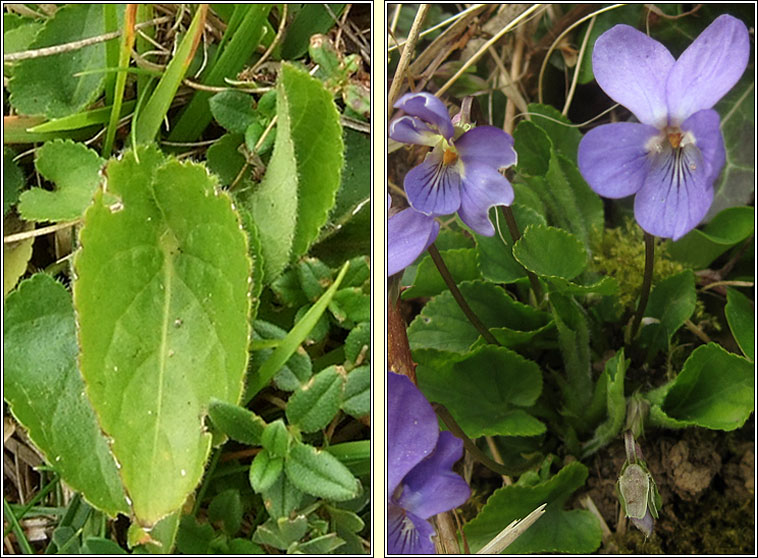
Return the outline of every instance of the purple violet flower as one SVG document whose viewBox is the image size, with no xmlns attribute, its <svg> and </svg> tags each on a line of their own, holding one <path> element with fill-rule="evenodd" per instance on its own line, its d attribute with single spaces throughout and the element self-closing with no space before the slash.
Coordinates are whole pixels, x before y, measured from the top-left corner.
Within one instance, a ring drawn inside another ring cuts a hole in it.
<svg viewBox="0 0 758 558">
<path fill-rule="evenodd" d="M 436 554 L 432 537 L 435 533 L 433 526 L 427 520 L 432 516 L 462 505 L 470 495 L 470 490 L 465 480 L 451 470 L 454 463 L 462 457 L 462 441 L 448 432 L 439 432 L 437 418 L 430 404 L 414 384 L 405 376 L 388 372 L 387 438 L 388 442 L 387 468 L 388 494 L 388 554 Z"/>
<path fill-rule="evenodd" d="M 389 136 L 396 141 L 433 147 L 423 162 L 412 169 L 405 175 L 404 186 L 411 207 L 428 216 L 447 215 L 457 211 L 463 222 L 481 235 L 494 236 L 494 228 L 489 219 L 489 208 L 498 205 L 511 205 L 514 195 L 512 187 L 506 178 L 499 173 L 497 169 L 515 164 L 517 156 L 513 147 L 514 139 L 504 131 L 492 126 L 473 127 L 468 124 L 454 125 L 443 102 L 430 93 L 406 93 L 393 106 L 407 113 L 390 124 Z"/>
<path fill-rule="evenodd" d="M 632 112 L 640 123 L 622 122 L 603 125 L 588 132 L 581 141 L 578 151 L 578 168 L 593 190 L 604 197 L 617 198 L 635 195 L 634 214 L 642 230 L 657 236 L 677 240 L 697 226 L 706 214 L 713 200 L 713 185 L 725 162 L 725 150 L 718 113 L 710 108 L 733 87 L 745 70 L 750 52 L 750 42 L 747 29 L 743 22 L 729 15 L 722 15 L 709 25 L 676 60 L 663 45 L 628 25 L 616 25 L 596 39 L 592 60 L 596 81 L 609 96 Z"/>
<path fill-rule="evenodd" d="M 407 208 L 389 217 L 387 233 L 388 243 L 388 277 L 398 273 L 415 261 L 421 253 L 429 247 L 436 238 L 439 232 L 440 226 L 436 219 L 416 211 L 412 208 Z M 388 210 L 391 204 L 391 198 L 388 194 Z"/>
</svg>

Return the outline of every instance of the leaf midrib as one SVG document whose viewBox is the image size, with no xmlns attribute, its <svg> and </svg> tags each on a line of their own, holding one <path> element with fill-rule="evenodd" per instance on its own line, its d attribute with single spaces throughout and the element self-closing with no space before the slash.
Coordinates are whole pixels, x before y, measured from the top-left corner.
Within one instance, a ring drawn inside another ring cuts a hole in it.
<svg viewBox="0 0 758 558">
<path fill-rule="evenodd" d="M 159 365 L 157 399 L 154 429 L 149 473 L 150 485 L 153 485 L 153 474 L 156 461 L 155 461 L 158 444 L 158 439 L 162 414 L 163 392 L 165 378 L 169 324 L 170 316 L 170 305 L 172 296 L 173 276 L 173 266 L 171 256 L 165 246 L 161 246 L 161 251 L 163 252 L 164 260 L 162 265 L 164 285 L 165 285 L 163 310 L 162 315 L 161 338 L 159 349 Z M 168 229 L 169 234 L 174 233 Z"/>
</svg>

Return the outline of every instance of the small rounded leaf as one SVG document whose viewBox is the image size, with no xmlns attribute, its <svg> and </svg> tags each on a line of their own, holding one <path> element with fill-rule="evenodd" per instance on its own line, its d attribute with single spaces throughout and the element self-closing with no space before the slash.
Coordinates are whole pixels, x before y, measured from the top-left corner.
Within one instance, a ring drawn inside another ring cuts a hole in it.
<svg viewBox="0 0 758 558">
<path fill-rule="evenodd" d="M 349 500 L 358 496 L 361 490 L 361 486 L 359 482 L 346 467 L 335 457 L 326 451 L 319 451 L 313 447 L 302 443 L 296 442 L 292 447 L 285 463 L 285 469 L 287 477 L 292 484 L 304 492 L 318 497 L 336 501 Z"/>
<path fill-rule="evenodd" d="M 263 449 L 254 459 L 250 467 L 249 474 L 249 480 L 253 490 L 257 493 L 261 493 L 271 488 L 278 479 L 282 472 L 284 462 L 283 458 L 271 455 L 267 450 Z"/>
</svg>

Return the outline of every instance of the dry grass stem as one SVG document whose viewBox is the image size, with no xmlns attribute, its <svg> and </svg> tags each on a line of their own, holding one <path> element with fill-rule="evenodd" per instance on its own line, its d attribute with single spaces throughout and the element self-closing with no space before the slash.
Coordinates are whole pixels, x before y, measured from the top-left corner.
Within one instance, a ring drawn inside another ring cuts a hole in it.
<svg viewBox="0 0 758 558">
<path fill-rule="evenodd" d="M 429 4 L 422 4 L 419 7 L 410 30 L 409 35 L 404 47 L 389 91 L 388 100 L 388 117 L 391 116 L 391 109 L 398 95 L 405 80 L 406 71 L 410 63 L 410 59 L 414 52 L 421 25 L 429 9 Z"/>
<path fill-rule="evenodd" d="M 464 74 L 466 70 L 478 60 L 489 48 L 500 40 L 505 34 L 513 29 L 517 25 L 543 6 L 541 4 L 537 4 L 530 7 L 516 17 L 499 32 L 488 41 L 471 57 L 464 63 L 461 67 L 435 94 L 438 96 L 445 92 L 448 88 L 452 86 L 459 77 Z"/>
<path fill-rule="evenodd" d="M 3 59 L 4 63 L 13 62 L 29 59 L 49 56 L 72 51 L 120 37 L 122 31 L 120 30 L 89 38 L 44 48 L 23 51 L 14 53 L 4 54 Z M 137 25 L 136 28 L 139 29 L 159 24 L 170 20 L 170 17 L 164 16 Z"/>
<path fill-rule="evenodd" d="M 515 520 L 504 529 L 489 542 L 476 553 L 478 554 L 499 554 L 511 544 L 544 514 L 545 510 L 547 504 L 542 504 L 522 520 Z"/>
</svg>

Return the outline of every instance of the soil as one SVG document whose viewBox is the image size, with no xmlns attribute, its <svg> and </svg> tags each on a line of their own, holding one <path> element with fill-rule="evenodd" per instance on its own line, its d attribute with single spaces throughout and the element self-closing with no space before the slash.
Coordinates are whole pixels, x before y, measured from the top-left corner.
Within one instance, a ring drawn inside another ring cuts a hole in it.
<svg viewBox="0 0 758 558">
<path fill-rule="evenodd" d="M 638 441 L 643 451 L 648 467 L 656 482 L 663 502 L 653 533 L 648 539 L 627 520 L 619 517 L 619 505 L 615 490 L 615 482 L 625 459 L 624 444 L 620 441 L 602 450 L 588 463 L 590 474 L 587 484 L 588 490 L 577 496 L 577 501 L 589 494 L 611 532 L 604 539 L 598 554 L 755 554 L 755 507 L 754 418 L 742 428 L 731 433 L 692 428 L 679 431 L 656 431 Z"/>
</svg>

